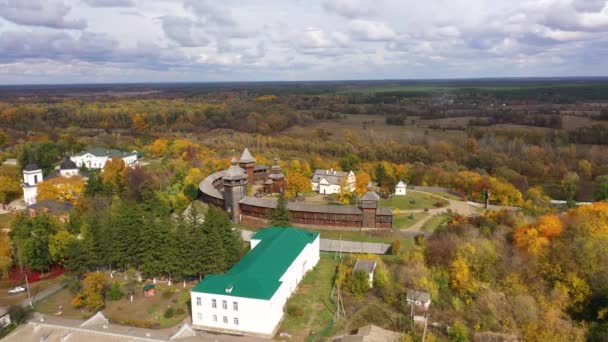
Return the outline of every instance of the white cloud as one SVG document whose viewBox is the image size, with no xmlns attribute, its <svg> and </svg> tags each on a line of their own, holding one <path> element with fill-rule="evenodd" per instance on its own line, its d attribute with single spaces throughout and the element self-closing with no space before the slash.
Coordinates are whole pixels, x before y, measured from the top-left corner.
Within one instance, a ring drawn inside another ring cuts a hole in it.
<svg viewBox="0 0 608 342">
<path fill-rule="evenodd" d="M 395 38 L 396 34 L 393 30 L 384 23 L 380 22 L 363 20 L 352 20 L 349 25 L 349 29 L 355 39 L 366 41 L 387 41 Z"/>
<path fill-rule="evenodd" d="M 59 0 L 0 0 L 0 16 L 6 20 L 19 25 L 49 27 L 47 28 L 84 29 L 86 26 L 86 21 L 82 19 L 76 19 L 72 20 L 66 18 L 72 7 L 68 5 L 63 1 Z"/>
<path fill-rule="evenodd" d="M 370 16 L 375 13 L 375 9 L 378 5 L 378 1 L 364 0 L 324 0 L 323 5 L 324 9 L 330 12 L 338 14 L 338 15 L 353 19 L 356 18 L 361 18 Z"/>
</svg>

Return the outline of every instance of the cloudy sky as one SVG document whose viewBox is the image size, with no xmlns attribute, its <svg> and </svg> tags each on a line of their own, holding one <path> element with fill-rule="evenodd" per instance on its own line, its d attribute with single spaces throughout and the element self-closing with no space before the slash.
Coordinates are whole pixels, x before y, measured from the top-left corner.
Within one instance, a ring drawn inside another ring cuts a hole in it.
<svg viewBox="0 0 608 342">
<path fill-rule="evenodd" d="M 442 78 L 548 76 L 608 76 L 608 0 L 112 0 L 0 0 L 0 84 L 35 83 L 231 81 Z"/>
</svg>

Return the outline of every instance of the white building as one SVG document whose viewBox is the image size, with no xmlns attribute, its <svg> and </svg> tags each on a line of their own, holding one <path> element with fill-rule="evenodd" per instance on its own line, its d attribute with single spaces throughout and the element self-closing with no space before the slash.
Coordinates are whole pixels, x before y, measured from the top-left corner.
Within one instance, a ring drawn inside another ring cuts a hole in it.
<svg viewBox="0 0 608 342">
<path fill-rule="evenodd" d="M 79 167 L 85 166 L 90 169 L 102 169 L 107 161 L 113 158 L 121 158 L 125 163 L 125 165 L 130 166 L 137 164 L 138 159 L 138 155 L 137 151 L 130 152 L 126 152 L 114 149 L 94 148 L 82 152 L 69 158 Z"/>
<path fill-rule="evenodd" d="M 395 188 L 395 195 L 399 195 L 404 196 L 407 194 L 406 186 L 407 186 L 403 181 L 399 181 Z"/>
<path fill-rule="evenodd" d="M 326 170 L 316 169 L 311 180 L 311 184 L 312 190 L 325 195 L 340 193 L 341 187 L 345 183 L 350 189 L 350 191 L 354 191 L 356 184 L 356 177 L 354 172 L 337 171 L 332 169 Z"/>
<path fill-rule="evenodd" d="M 24 196 L 24 200 L 27 205 L 31 205 L 36 203 L 37 193 L 37 184 L 43 181 L 43 173 L 41 168 L 37 164 L 31 163 L 24 168 L 23 173 L 23 182 L 22 187 Z"/>
<path fill-rule="evenodd" d="M 44 181 L 42 169 L 36 164 L 30 163 L 24 168 L 23 175 L 23 182 L 22 186 L 24 198 L 24 202 L 29 206 L 35 204 L 37 201 L 38 184 Z M 59 170 L 52 173 L 46 180 L 58 177 L 62 177 L 67 178 L 80 175 L 80 173 L 78 168 L 74 162 L 67 157 L 59 166 Z"/>
<path fill-rule="evenodd" d="M 260 231 L 251 238 L 251 250 L 224 275 L 207 275 L 191 292 L 192 314 L 193 328 L 229 333 L 273 336 L 283 316 L 283 309 L 286 302 L 306 273 L 316 265 L 319 259 L 319 234 L 295 228 L 284 228 L 272 227 Z"/>
</svg>

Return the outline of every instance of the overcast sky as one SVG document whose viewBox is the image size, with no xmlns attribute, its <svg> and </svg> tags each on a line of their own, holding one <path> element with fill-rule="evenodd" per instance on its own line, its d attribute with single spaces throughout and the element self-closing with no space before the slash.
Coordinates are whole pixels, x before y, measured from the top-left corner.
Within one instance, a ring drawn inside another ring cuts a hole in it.
<svg viewBox="0 0 608 342">
<path fill-rule="evenodd" d="M 146 82 L 297 80 L 448 78 L 546 76 L 608 76 L 608 0 L 213 0 L 0 0 L 0 84 L 23 83 Z"/>
</svg>

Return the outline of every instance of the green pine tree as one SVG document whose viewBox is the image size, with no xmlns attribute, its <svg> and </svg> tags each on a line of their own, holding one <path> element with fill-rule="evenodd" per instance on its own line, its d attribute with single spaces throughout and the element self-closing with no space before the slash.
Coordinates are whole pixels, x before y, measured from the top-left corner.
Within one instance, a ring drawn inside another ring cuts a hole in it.
<svg viewBox="0 0 608 342">
<path fill-rule="evenodd" d="M 277 203 L 277 207 L 271 211 L 271 225 L 279 227 L 289 227 L 291 224 L 291 216 L 289 211 L 287 208 L 287 204 L 284 195 L 280 193 Z"/>
</svg>

